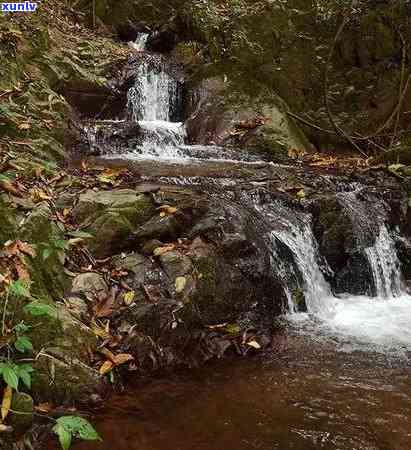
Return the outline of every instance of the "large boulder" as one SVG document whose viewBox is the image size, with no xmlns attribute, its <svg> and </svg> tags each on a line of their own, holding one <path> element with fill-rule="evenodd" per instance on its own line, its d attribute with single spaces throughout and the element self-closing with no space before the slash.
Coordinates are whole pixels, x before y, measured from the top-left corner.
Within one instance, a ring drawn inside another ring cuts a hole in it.
<svg viewBox="0 0 411 450">
<path fill-rule="evenodd" d="M 126 239 L 137 227 L 149 219 L 154 213 L 153 202 L 151 196 L 138 193 L 132 190 L 126 189 L 121 190 L 103 191 L 97 191 L 89 190 L 80 196 L 78 202 L 73 211 L 73 217 L 79 224 L 83 223 L 89 224 L 89 231 L 95 236 L 90 241 L 90 246 L 93 252 L 99 257 L 105 257 L 122 250 Z"/>
<path fill-rule="evenodd" d="M 284 101 L 278 99 L 268 104 L 253 105 L 251 102 L 234 106 L 225 101 L 225 88 L 224 83 L 217 79 L 209 79 L 198 89 L 199 94 L 193 94 L 191 101 L 187 106 L 189 117 L 186 123 L 188 139 L 191 143 L 202 144 L 232 145 L 246 149 L 253 153 L 267 155 L 273 160 L 282 161 L 287 158 L 288 150 L 293 149 L 303 152 L 312 151 L 312 147 L 302 131 L 287 114 L 287 106 Z"/>
</svg>

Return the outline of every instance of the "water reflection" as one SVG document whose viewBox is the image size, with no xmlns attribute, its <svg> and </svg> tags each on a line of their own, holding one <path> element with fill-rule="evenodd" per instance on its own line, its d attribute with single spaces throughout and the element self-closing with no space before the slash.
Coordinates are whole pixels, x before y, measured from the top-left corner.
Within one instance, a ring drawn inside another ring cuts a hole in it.
<svg viewBox="0 0 411 450">
<path fill-rule="evenodd" d="M 407 450 L 411 448 L 411 389 L 410 368 L 407 360 L 387 360 L 384 356 L 357 352 L 347 354 L 336 352 L 330 345 L 318 344 L 298 336 L 289 338 L 282 354 L 274 354 L 270 360 L 245 360 L 219 363 L 207 368 L 173 376 L 167 380 L 156 380 L 145 386 L 137 386 L 127 395 L 115 397 L 96 424 L 104 439 L 103 443 L 78 443 L 74 450 L 218 450 L 222 449 L 299 450 Z"/>
</svg>

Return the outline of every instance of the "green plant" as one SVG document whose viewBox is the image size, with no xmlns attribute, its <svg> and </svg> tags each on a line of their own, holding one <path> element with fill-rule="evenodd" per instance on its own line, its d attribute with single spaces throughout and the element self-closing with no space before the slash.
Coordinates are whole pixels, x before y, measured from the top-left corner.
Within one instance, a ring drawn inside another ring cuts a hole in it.
<svg viewBox="0 0 411 450">
<path fill-rule="evenodd" d="M 56 424 L 53 428 L 54 433 L 58 436 L 61 446 L 63 450 L 67 450 L 70 448 L 73 437 L 77 437 L 84 440 L 102 440 L 98 434 L 91 424 L 85 419 L 81 417 L 75 416 L 65 416 L 58 419 Z"/>
<path fill-rule="evenodd" d="M 57 318 L 57 312 L 54 307 L 39 300 L 30 294 L 30 283 L 18 279 L 10 283 L 5 292 L 5 300 L 3 310 L 3 319 L 2 336 L 7 344 L 8 351 L 4 356 L 0 355 L 0 375 L 7 387 L 4 392 L 2 407 L 2 418 L 6 417 L 10 409 L 12 391 L 18 391 L 22 383 L 29 391 L 31 387 L 31 379 L 34 369 L 32 365 L 27 363 L 19 363 L 14 352 L 23 353 L 34 350 L 31 339 L 26 335 L 33 326 L 27 325 L 23 320 L 10 329 L 5 326 L 8 304 L 10 299 L 21 299 L 30 301 L 22 309 L 34 317 L 46 317 Z M 58 436 L 62 449 L 66 450 L 70 448 L 73 438 L 79 438 L 85 440 L 100 440 L 101 438 L 93 427 L 86 419 L 76 416 L 63 416 L 56 420 L 50 417 L 44 417 L 56 422 L 52 431 Z M 66 248 L 67 241 L 55 241 L 54 249 L 61 250 Z"/>
</svg>

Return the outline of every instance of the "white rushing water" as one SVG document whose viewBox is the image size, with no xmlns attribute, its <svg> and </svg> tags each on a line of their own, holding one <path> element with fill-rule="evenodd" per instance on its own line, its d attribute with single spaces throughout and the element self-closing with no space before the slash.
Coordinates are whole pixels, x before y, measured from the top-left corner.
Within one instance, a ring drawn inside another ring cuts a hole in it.
<svg viewBox="0 0 411 450">
<path fill-rule="evenodd" d="M 358 188 L 337 195 L 338 200 L 352 220 L 356 242 L 369 265 L 376 297 L 345 295 L 335 296 L 321 271 L 320 264 L 327 265 L 321 259 L 313 233 L 310 215 L 298 212 L 277 204 L 262 207 L 254 205 L 262 216 L 267 216 L 273 227 L 270 237 L 272 244 L 272 266 L 282 281 L 289 306 L 289 319 L 300 331 L 307 330 L 313 335 L 337 337 L 347 348 L 354 349 L 364 345 L 377 349 L 411 350 L 411 297 L 406 294 L 401 283 L 400 263 L 397 256 L 394 243 L 380 215 L 373 217 L 366 204 L 357 199 Z M 178 83 L 168 72 L 163 60 L 147 59 L 138 65 L 135 84 L 128 93 L 128 107 L 134 121 L 139 123 L 143 138 L 141 144 L 130 153 L 121 156 L 128 158 L 151 158 L 171 160 L 182 162 L 198 161 L 197 156 L 206 154 L 210 160 L 221 156 L 219 147 L 186 146 L 184 124 L 172 122 L 172 116 L 179 96 Z M 297 313 L 295 302 L 296 285 L 304 294 L 307 313 Z M 148 34 L 140 34 L 133 47 L 144 52 Z M 291 252 L 293 261 L 289 261 L 278 249 L 278 240 Z M 377 236 L 374 243 L 370 245 L 369 235 L 375 236 L 377 230 Z"/>
<path fill-rule="evenodd" d="M 136 69 L 135 84 L 129 89 L 127 107 L 131 114 L 131 118 L 141 126 L 143 137 L 143 143 L 129 153 L 120 156 L 130 159 L 161 159 L 168 160 L 172 159 L 186 162 L 191 159 L 203 158 L 223 159 L 221 148 L 214 146 L 190 146 L 185 144 L 186 133 L 184 124 L 172 121 L 181 99 L 179 83 L 169 72 L 167 63 L 161 56 L 147 53 L 148 58 L 139 63 Z M 146 50 L 146 46 L 149 35 L 141 32 L 132 46 L 141 52 Z"/>
<path fill-rule="evenodd" d="M 319 256 L 316 243 L 311 228 L 309 217 L 302 215 L 296 226 L 295 219 L 279 231 L 274 231 L 275 236 L 287 245 L 294 255 L 295 261 L 304 281 L 302 286 L 305 296 L 307 313 L 293 313 L 287 317 L 303 331 L 325 338 L 332 336 L 340 339 L 345 350 L 352 350 L 365 348 L 384 352 L 388 350 L 398 352 L 411 351 L 411 297 L 403 291 L 400 272 L 400 263 L 396 254 L 394 243 L 385 225 L 380 223 L 380 232 L 374 245 L 365 249 L 364 252 L 370 264 L 377 292 L 377 297 L 356 296 L 348 295 L 334 296 L 319 267 Z"/>
<path fill-rule="evenodd" d="M 137 37 L 135 42 L 129 42 L 130 46 L 139 51 L 145 51 L 147 42 L 149 37 L 149 34 L 147 33 L 139 33 Z"/>
</svg>

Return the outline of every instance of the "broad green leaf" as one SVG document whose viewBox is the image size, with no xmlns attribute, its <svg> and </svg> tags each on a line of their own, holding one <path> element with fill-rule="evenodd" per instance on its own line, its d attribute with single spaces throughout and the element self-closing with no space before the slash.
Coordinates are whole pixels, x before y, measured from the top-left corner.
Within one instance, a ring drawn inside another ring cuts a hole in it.
<svg viewBox="0 0 411 450">
<path fill-rule="evenodd" d="M 33 346 L 31 341 L 28 337 L 24 336 L 19 336 L 15 342 L 14 345 L 17 350 L 22 353 L 23 353 L 28 350 L 28 351 L 33 350 Z"/>
<path fill-rule="evenodd" d="M 6 364 L 4 367 L 2 372 L 3 378 L 7 385 L 11 387 L 16 390 L 18 390 L 18 385 L 19 381 L 18 376 L 16 372 L 14 367 L 10 364 Z"/>
<path fill-rule="evenodd" d="M 18 376 L 22 381 L 27 388 L 31 390 L 31 373 L 34 369 L 29 365 L 28 364 L 24 365 L 18 366 Z"/>
<path fill-rule="evenodd" d="M 85 419 L 81 417 L 75 416 L 65 416 L 57 419 L 57 423 L 62 426 L 73 435 L 77 436 L 84 440 L 102 440 L 92 425 Z"/>
<path fill-rule="evenodd" d="M 72 433 L 59 423 L 57 423 L 53 428 L 53 432 L 58 436 L 60 444 L 63 450 L 67 450 L 70 448 L 72 440 Z"/>
<path fill-rule="evenodd" d="M 25 311 L 36 317 L 43 316 L 56 317 L 57 313 L 55 308 L 47 304 L 39 302 L 32 302 L 27 305 L 24 308 Z"/>
</svg>

